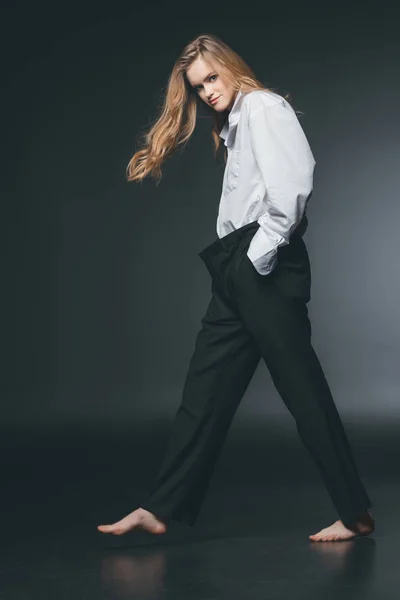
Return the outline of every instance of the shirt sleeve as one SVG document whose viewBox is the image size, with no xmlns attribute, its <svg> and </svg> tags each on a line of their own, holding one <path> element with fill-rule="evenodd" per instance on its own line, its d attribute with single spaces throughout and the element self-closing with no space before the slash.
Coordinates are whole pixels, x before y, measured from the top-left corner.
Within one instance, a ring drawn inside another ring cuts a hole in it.
<svg viewBox="0 0 400 600">
<path fill-rule="evenodd" d="M 304 132 L 292 107 L 283 98 L 282 101 L 268 108 L 258 100 L 252 102 L 257 106 L 249 106 L 248 118 L 251 148 L 266 187 L 266 212 L 258 218 L 259 228 L 251 240 L 247 255 L 260 275 L 268 275 L 276 265 L 278 247 L 288 244 L 292 232 L 299 224 L 303 216 L 308 198 L 312 193 L 314 168 L 316 163 Z"/>
</svg>

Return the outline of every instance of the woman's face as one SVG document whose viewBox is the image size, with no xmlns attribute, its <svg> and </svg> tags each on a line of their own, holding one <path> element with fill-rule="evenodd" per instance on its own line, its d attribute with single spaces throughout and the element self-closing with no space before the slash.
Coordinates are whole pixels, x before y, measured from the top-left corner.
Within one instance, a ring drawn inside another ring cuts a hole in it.
<svg viewBox="0 0 400 600">
<path fill-rule="evenodd" d="M 201 99 L 209 106 L 218 112 L 220 112 L 231 109 L 235 99 L 237 92 L 229 82 L 223 79 L 213 67 L 200 56 L 190 65 L 186 71 L 186 75 L 189 82 Z"/>
</svg>

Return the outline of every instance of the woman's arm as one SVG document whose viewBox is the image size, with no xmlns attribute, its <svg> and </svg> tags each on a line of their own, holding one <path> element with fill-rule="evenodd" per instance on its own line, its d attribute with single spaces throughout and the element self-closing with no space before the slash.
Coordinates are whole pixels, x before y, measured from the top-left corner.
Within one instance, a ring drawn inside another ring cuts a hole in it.
<svg viewBox="0 0 400 600">
<path fill-rule="evenodd" d="M 313 174 L 316 163 L 303 130 L 292 107 L 285 100 L 267 108 L 260 97 L 255 94 L 249 100 L 248 121 L 251 147 L 266 187 L 267 197 L 267 210 L 258 220 L 260 228 L 251 240 L 247 254 L 258 272 L 263 275 L 269 274 L 275 268 L 278 247 L 289 243 L 290 235 L 300 222 L 303 216 L 307 200 L 313 190 Z"/>
</svg>

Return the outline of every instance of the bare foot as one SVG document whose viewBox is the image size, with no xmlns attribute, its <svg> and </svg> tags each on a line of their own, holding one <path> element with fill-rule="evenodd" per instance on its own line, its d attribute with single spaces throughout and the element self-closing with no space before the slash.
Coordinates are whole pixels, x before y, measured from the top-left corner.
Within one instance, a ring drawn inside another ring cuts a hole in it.
<svg viewBox="0 0 400 600">
<path fill-rule="evenodd" d="M 319 542 L 348 540 L 356 537 L 365 536 L 373 532 L 375 527 L 375 523 L 370 512 L 366 511 L 362 516 L 359 521 L 356 522 L 353 530 L 346 528 L 341 520 L 336 521 L 335 523 L 315 534 L 309 536 L 310 540 Z"/>
<path fill-rule="evenodd" d="M 121 535 L 129 531 L 137 528 L 142 529 L 154 534 L 162 534 L 166 532 L 167 526 L 152 513 L 142 508 L 138 508 L 119 521 L 109 525 L 100 525 L 96 528 L 103 533 L 111 533 L 115 535 Z"/>
</svg>

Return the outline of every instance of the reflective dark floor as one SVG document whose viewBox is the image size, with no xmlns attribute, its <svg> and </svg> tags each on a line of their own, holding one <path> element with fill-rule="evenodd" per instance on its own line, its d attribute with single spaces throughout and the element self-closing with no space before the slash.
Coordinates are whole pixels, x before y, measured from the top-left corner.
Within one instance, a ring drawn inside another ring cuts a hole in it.
<svg viewBox="0 0 400 600">
<path fill-rule="evenodd" d="M 113 426 L 111 432 L 86 430 L 12 435 L 5 432 L 2 437 L 3 486 L 1 583 L 0 596 L 3 600 L 48 599 L 100 600 L 121 598 L 187 600 L 236 599 L 325 598 L 395 599 L 399 598 L 400 576 L 398 561 L 399 450 L 395 427 L 387 425 L 373 430 L 348 429 L 364 481 L 373 500 L 377 529 L 372 537 L 349 542 L 317 544 L 308 541 L 308 535 L 331 523 L 337 516 L 306 452 L 291 430 L 275 427 L 268 431 L 240 429 L 230 435 L 216 469 L 209 492 L 196 525 L 192 528 L 173 523 L 164 536 L 152 536 L 142 532 L 119 536 L 103 535 L 96 530 L 97 524 L 115 521 L 137 506 L 157 467 L 168 432 L 168 423 L 137 432 Z"/>
</svg>

